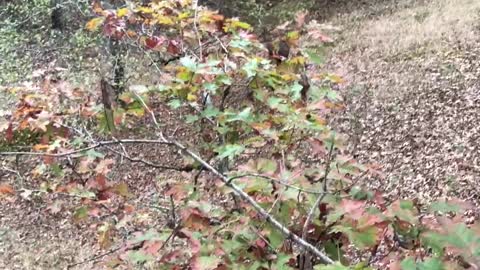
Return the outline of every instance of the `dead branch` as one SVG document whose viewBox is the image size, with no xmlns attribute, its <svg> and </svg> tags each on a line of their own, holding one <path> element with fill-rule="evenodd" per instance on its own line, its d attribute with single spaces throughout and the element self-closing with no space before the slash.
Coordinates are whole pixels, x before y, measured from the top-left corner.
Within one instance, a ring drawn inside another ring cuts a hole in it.
<svg viewBox="0 0 480 270">
<path fill-rule="evenodd" d="M 155 144 L 170 145 L 174 145 L 173 143 L 167 142 L 163 140 L 159 140 L 137 139 L 122 139 L 124 140 L 101 141 L 93 145 L 83 148 L 66 152 L 60 153 L 56 153 L 34 152 L 0 152 L 0 156 L 18 156 L 22 155 L 31 156 L 35 156 L 58 157 L 65 157 L 74 155 L 79 154 L 86 151 L 110 145 L 114 145 L 123 143 L 128 144 Z"/>
</svg>

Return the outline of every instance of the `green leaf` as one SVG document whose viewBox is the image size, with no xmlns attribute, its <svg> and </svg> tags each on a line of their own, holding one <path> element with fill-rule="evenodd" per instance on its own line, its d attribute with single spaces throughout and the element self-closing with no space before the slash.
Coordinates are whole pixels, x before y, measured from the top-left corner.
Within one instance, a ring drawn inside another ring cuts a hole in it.
<svg viewBox="0 0 480 270">
<path fill-rule="evenodd" d="M 343 261 L 344 259 L 344 251 L 340 248 L 339 244 L 335 242 L 332 240 L 333 241 L 329 241 L 324 244 L 325 251 L 329 256 L 331 258 L 335 261 Z"/>
<path fill-rule="evenodd" d="M 176 109 L 182 106 L 182 101 L 178 99 L 175 99 L 171 100 L 168 104 L 172 109 Z"/>
<path fill-rule="evenodd" d="M 298 100 L 301 98 L 301 92 L 303 88 L 304 87 L 297 82 L 296 82 L 291 86 L 290 91 L 290 93 L 293 101 Z"/>
<path fill-rule="evenodd" d="M 245 22 L 240 21 L 236 20 L 233 20 L 231 24 L 232 27 L 234 28 L 238 28 L 246 30 L 248 30 L 252 28 L 251 25 Z"/>
<path fill-rule="evenodd" d="M 442 261 L 437 258 L 429 258 L 426 260 L 422 262 L 416 263 L 413 258 L 409 257 L 408 257 L 401 262 L 401 269 L 404 270 L 441 270 L 445 269 L 444 265 L 443 265 Z"/>
<path fill-rule="evenodd" d="M 410 257 L 409 257 L 405 259 L 401 262 L 401 269 L 404 270 L 417 270 L 416 264 L 414 260 Z"/>
<path fill-rule="evenodd" d="M 421 270 L 443 270 L 444 268 L 444 266 L 442 262 L 437 258 L 430 258 L 425 261 L 420 263 L 419 262 L 418 269 Z"/>
<path fill-rule="evenodd" d="M 188 125 L 189 124 L 193 123 L 199 120 L 199 116 L 195 115 L 188 115 L 185 117 L 185 121 Z"/>
<path fill-rule="evenodd" d="M 194 58 L 190 56 L 185 56 L 180 59 L 180 63 L 185 67 L 190 70 L 194 72 L 196 71 L 198 66 Z"/>
<path fill-rule="evenodd" d="M 308 57 L 314 64 L 321 65 L 324 63 L 324 57 L 320 55 L 319 55 L 313 50 L 307 50 L 306 52 Z"/>
<path fill-rule="evenodd" d="M 248 62 L 242 67 L 242 70 L 246 72 L 247 78 L 249 78 L 254 77 L 257 73 L 258 68 L 258 64 L 259 64 L 257 59 L 255 58 L 256 59 L 252 59 Z"/>
<path fill-rule="evenodd" d="M 271 269 L 284 270 L 295 269 L 288 265 L 289 262 L 292 257 L 293 256 L 286 254 L 282 253 L 278 253 L 280 254 L 277 254 L 277 259 L 273 266 L 274 267 L 268 267 Z"/>
<path fill-rule="evenodd" d="M 99 152 L 94 149 L 89 149 L 91 150 L 86 151 L 86 156 L 92 159 L 99 158 L 103 159 L 105 156 L 104 154 Z"/>
<path fill-rule="evenodd" d="M 251 43 L 249 40 L 245 39 L 242 39 L 238 38 L 240 39 L 235 39 L 230 42 L 229 45 L 230 47 L 235 48 L 241 49 L 245 51 L 247 51 L 248 50 Z"/>
<path fill-rule="evenodd" d="M 238 113 L 234 113 L 230 112 L 228 113 L 229 115 L 227 122 L 242 121 L 247 123 L 251 123 L 253 121 L 253 117 L 251 112 L 252 110 L 252 108 L 251 107 L 247 107 L 242 110 L 242 111 Z"/>
<path fill-rule="evenodd" d="M 96 196 L 94 192 L 89 191 L 81 189 L 75 188 L 71 190 L 70 193 L 71 194 L 81 198 L 94 199 Z"/>
<path fill-rule="evenodd" d="M 75 222 L 78 222 L 88 217 L 88 208 L 86 206 L 82 206 L 82 207 L 76 209 L 75 213 L 73 214 L 73 218 Z"/>
<path fill-rule="evenodd" d="M 377 242 L 378 232 L 376 227 L 372 226 L 358 230 L 354 228 L 348 227 L 342 225 L 338 225 L 333 227 L 332 231 L 338 232 L 342 232 L 346 234 L 351 242 L 356 247 L 360 249 L 368 248 L 374 246 Z"/>
<path fill-rule="evenodd" d="M 275 161 L 267 159 L 260 158 L 257 162 L 257 170 L 261 173 L 272 173 L 276 171 L 277 169 L 277 164 Z"/>
<path fill-rule="evenodd" d="M 268 240 L 269 238 L 270 245 L 276 248 L 280 248 L 284 241 L 285 241 L 285 237 L 279 230 L 274 228 L 270 225 L 267 227 L 269 227 Z"/>
<path fill-rule="evenodd" d="M 233 144 L 229 144 L 216 148 L 217 153 L 220 154 L 216 157 L 219 159 L 227 158 L 232 158 L 236 156 L 241 154 L 245 149 L 245 147 L 241 145 Z"/>
<path fill-rule="evenodd" d="M 444 201 L 439 201 L 441 202 L 435 202 L 430 205 L 430 211 L 436 212 L 440 212 L 444 213 L 453 212 L 457 213 L 461 212 L 462 209 L 461 206 L 460 206 L 456 204 Z"/>
<path fill-rule="evenodd" d="M 216 269 L 216 268 L 220 262 L 221 262 L 219 258 L 214 256 L 202 256 L 198 258 L 198 265 L 199 267 L 194 269 L 205 270 Z"/>
<path fill-rule="evenodd" d="M 129 251 L 127 257 L 128 255 L 128 259 L 134 264 L 142 264 L 148 261 L 150 261 L 154 260 L 154 257 L 148 254 L 141 250 L 137 250 L 139 251 Z"/>
<path fill-rule="evenodd" d="M 202 112 L 202 116 L 209 118 L 214 117 L 216 117 L 221 113 L 219 109 L 213 106 L 207 106 Z"/>
<path fill-rule="evenodd" d="M 167 231 L 161 234 L 156 231 L 151 229 L 146 232 L 135 237 L 134 239 L 130 240 L 132 243 L 133 244 L 142 243 L 140 242 L 147 241 L 163 241 L 167 239 L 170 236 L 171 232 Z"/>
</svg>

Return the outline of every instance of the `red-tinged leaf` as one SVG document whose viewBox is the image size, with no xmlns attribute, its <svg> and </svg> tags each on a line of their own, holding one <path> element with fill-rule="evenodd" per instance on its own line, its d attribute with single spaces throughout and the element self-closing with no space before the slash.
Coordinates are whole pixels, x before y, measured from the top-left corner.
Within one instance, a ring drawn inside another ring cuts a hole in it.
<svg viewBox="0 0 480 270">
<path fill-rule="evenodd" d="M 95 190 L 99 191 L 103 191 L 107 189 L 108 187 L 107 181 L 104 175 L 103 174 L 99 174 L 94 177 L 96 178 L 89 179 L 86 184 L 86 188 Z"/>
<path fill-rule="evenodd" d="M 165 194 L 167 196 L 172 196 L 174 200 L 179 201 L 184 199 L 188 196 L 190 192 L 190 188 L 186 185 L 180 183 L 170 187 Z"/>
<path fill-rule="evenodd" d="M 154 256 L 158 255 L 158 251 L 159 251 L 163 244 L 162 242 L 158 241 L 146 241 L 142 248 L 146 254 L 149 254 Z"/>
<path fill-rule="evenodd" d="M 116 194 L 109 189 L 106 190 L 100 191 L 96 194 L 98 199 L 98 200 L 103 201 L 109 200 L 111 198 Z"/>
<path fill-rule="evenodd" d="M 108 17 L 104 25 L 103 30 L 104 34 L 109 37 L 113 39 L 119 40 L 122 39 L 125 34 L 125 28 L 126 26 L 124 21 L 117 18 L 113 15 L 113 16 Z"/>
<path fill-rule="evenodd" d="M 190 250 L 193 255 L 197 254 L 200 252 L 201 246 L 201 242 L 193 236 L 192 232 L 187 230 L 185 227 L 184 229 L 180 230 L 178 234 L 177 234 L 180 238 L 187 239 L 190 246 Z"/>
<path fill-rule="evenodd" d="M 258 238 L 255 242 L 255 245 L 259 248 L 264 249 L 267 245 L 267 244 L 264 240 L 259 238 L 259 240 Z"/>
<path fill-rule="evenodd" d="M 135 211 L 135 207 L 134 206 L 129 204 L 125 204 L 123 207 L 123 211 L 127 214 L 130 214 L 134 212 Z"/>
<path fill-rule="evenodd" d="M 53 158 L 55 157 L 49 156 L 45 156 L 41 159 L 43 159 L 44 164 L 49 165 L 53 164 L 55 159 Z"/>
<path fill-rule="evenodd" d="M 386 203 L 385 198 L 384 198 L 382 193 L 378 191 L 377 190 L 374 194 L 374 195 L 373 199 L 375 203 L 382 211 L 386 209 Z"/>
<path fill-rule="evenodd" d="M 145 44 L 146 48 L 150 49 L 154 49 L 159 46 L 161 46 L 166 40 L 166 38 L 157 36 L 151 36 L 146 38 L 145 39 Z"/>
<path fill-rule="evenodd" d="M 304 11 L 302 12 L 298 12 L 295 17 L 296 28 L 298 29 L 302 28 L 305 23 L 308 13 L 308 11 Z"/>
<path fill-rule="evenodd" d="M 195 208 L 189 208 L 182 212 L 182 218 L 184 227 L 195 231 L 202 231 L 207 229 L 210 225 L 210 219 L 199 210 Z"/>
<path fill-rule="evenodd" d="M 358 220 L 364 215 L 366 202 L 362 201 L 358 201 L 354 200 L 345 199 L 341 202 L 340 206 L 344 213 L 350 218 L 354 220 Z"/>
<path fill-rule="evenodd" d="M 174 40 L 170 40 L 168 43 L 167 50 L 167 52 L 174 55 L 178 55 L 181 51 L 180 47 L 178 42 Z"/>
<path fill-rule="evenodd" d="M 15 193 L 14 189 L 9 185 L 7 184 L 0 184 L 0 195 L 14 195 Z"/>
<path fill-rule="evenodd" d="M 13 127 L 12 123 L 9 123 L 9 124 L 5 132 L 5 137 L 6 141 L 10 143 L 11 142 L 12 142 L 14 138 Z"/>
<path fill-rule="evenodd" d="M 325 147 L 325 143 L 321 140 L 320 139 L 312 138 L 309 142 L 312 148 L 312 152 L 316 155 L 321 156 L 319 157 L 324 157 L 327 155 L 327 151 Z"/>
<path fill-rule="evenodd" d="M 103 212 L 99 209 L 101 208 L 96 207 L 94 208 L 90 208 L 88 211 L 88 216 L 95 217 L 100 217 L 102 213 Z"/>
<path fill-rule="evenodd" d="M 177 261 L 177 259 L 181 258 L 183 254 L 180 250 L 175 250 L 168 253 L 162 257 L 161 256 L 160 263 L 173 263 Z"/>
</svg>

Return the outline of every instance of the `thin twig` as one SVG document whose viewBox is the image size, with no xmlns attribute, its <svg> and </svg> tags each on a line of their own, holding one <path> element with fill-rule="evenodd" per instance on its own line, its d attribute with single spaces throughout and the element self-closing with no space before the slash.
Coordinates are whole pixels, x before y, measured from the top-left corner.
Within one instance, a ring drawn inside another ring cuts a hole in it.
<svg viewBox="0 0 480 270">
<path fill-rule="evenodd" d="M 203 59 L 203 51 L 200 33 L 199 34 L 198 27 L 198 6 L 198 0 L 193 0 L 194 16 L 193 26 L 196 37 L 198 41 L 200 60 L 201 62 Z"/>
<path fill-rule="evenodd" d="M 90 258 L 83 261 L 78 262 L 73 264 L 68 265 L 67 268 L 67 269 L 71 269 L 73 267 L 83 264 L 93 261 L 95 261 L 101 258 L 111 254 L 121 249 L 121 247 L 116 247 L 118 248 L 114 248 L 104 253 L 97 255 L 94 256 Z"/>
<path fill-rule="evenodd" d="M 330 167 L 333 157 L 334 143 L 332 143 L 329 152 L 325 170 L 323 178 L 323 194 L 320 195 L 315 202 L 311 208 L 308 215 L 303 227 L 302 235 L 302 239 L 308 242 L 307 240 L 308 228 L 312 221 L 315 213 L 318 207 L 326 195 L 327 193 L 327 181 L 328 175 L 330 171 Z M 305 255 L 307 251 L 306 248 L 303 253 Z M 306 256 L 302 257 L 305 259 Z"/>
<path fill-rule="evenodd" d="M 0 152 L 0 156 L 11 156 L 15 155 L 20 156 L 18 155 L 36 156 L 59 157 L 63 157 L 70 156 L 88 151 L 94 149 L 107 146 L 112 145 L 123 143 L 128 144 L 141 144 L 139 143 L 152 144 L 174 145 L 173 143 L 162 140 L 137 139 L 121 139 L 123 140 L 102 141 L 90 146 L 83 148 L 66 152 L 60 153 L 54 153 L 32 152 Z"/>
<path fill-rule="evenodd" d="M 123 153 L 114 149 L 110 147 L 107 147 L 108 150 L 128 160 L 133 163 L 141 163 L 150 167 L 161 169 L 169 170 L 182 171 L 189 172 L 193 170 L 193 166 L 188 165 L 183 167 L 179 167 L 164 165 L 156 164 L 146 160 L 138 158 L 134 158 L 129 155 L 126 151 Z"/>
</svg>

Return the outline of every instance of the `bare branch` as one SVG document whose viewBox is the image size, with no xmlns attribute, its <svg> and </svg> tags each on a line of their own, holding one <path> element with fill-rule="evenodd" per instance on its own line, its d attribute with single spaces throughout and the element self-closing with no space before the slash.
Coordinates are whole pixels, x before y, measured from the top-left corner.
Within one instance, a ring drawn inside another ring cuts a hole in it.
<svg viewBox="0 0 480 270">
<path fill-rule="evenodd" d="M 65 157 L 86 152 L 86 151 L 102 147 L 105 147 L 109 145 L 114 145 L 123 143 L 128 144 L 138 144 L 142 143 L 147 144 L 155 144 L 170 145 L 174 145 L 173 143 L 162 140 L 135 139 L 121 139 L 123 140 L 102 141 L 90 146 L 83 148 L 66 152 L 60 153 L 55 153 L 33 152 L 0 152 L 0 156 L 7 156 L 20 155 L 35 156 L 58 157 Z"/>
</svg>

